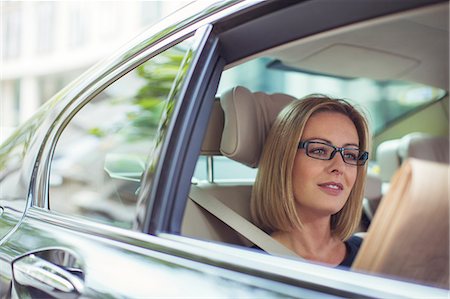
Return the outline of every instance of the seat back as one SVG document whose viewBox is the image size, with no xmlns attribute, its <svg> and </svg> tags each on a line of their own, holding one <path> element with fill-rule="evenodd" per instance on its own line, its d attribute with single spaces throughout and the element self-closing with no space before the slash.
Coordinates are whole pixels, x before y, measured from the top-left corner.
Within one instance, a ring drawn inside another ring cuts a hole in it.
<svg viewBox="0 0 450 299">
<path fill-rule="evenodd" d="M 355 261 L 352 268 L 359 271 L 371 272 L 394 276 L 440 287 L 449 288 L 449 192 L 448 188 L 450 165 L 414 159 L 408 159 L 394 176 L 390 190 L 382 200 Z"/>
<path fill-rule="evenodd" d="M 238 245 L 251 246 L 251 243 L 237 232 L 225 224 L 200 206 L 191 199 L 193 195 L 190 193 L 187 203 L 183 220 L 181 234 L 186 236 L 203 239 L 218 241 Z M 252 183 L 219 183 L 207 183 L 203 182 L 197 184 L 197 187 L 203 191 L 203 193 L 213 196 L 244 218 L 250 220 L 250 215 L 249 200 L 252 190 Z"/>
</svg>

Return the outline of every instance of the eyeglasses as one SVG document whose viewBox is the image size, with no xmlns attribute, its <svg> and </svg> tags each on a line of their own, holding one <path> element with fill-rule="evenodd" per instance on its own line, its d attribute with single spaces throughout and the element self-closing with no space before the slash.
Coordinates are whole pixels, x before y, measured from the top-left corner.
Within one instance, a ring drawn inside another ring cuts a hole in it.
<svg viewBox="0 0 450 299">
<path fill-rule="evenodd" d="M 324 160 L 330 160 L 334 158 L 336 152 L 339 152 L 344 162 L 351 165 L 360 166 L 364 165 L 367 160 L 369 156 L 368 152 L 359 150 L 354 148 L 339 148 L 327 143 L 312 141 L 301 141 L 298 146 L 299 149 L 304 149 L 307 156 L 315 159 Z"/>
</svg>

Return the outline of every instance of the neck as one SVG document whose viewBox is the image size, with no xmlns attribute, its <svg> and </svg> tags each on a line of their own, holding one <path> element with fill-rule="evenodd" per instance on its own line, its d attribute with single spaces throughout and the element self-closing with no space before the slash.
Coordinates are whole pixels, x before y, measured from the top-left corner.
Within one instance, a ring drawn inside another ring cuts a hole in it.
<svg viewBox="0 0 450 299">
<path fill-rule="evenodd" d="M 324 217 L 301 217 L 302 221 L 302 228 L 289 231 L 279 231 L 272 234 L 272 237 L 285 246 L 295 252 L 300 256 L 306 259 L 334 265 L 339 264 L 345 256 L 346 251 L 344 243 L 336 237 L 332 235 L 330 224 L 330 216 L 326 216 Z"/>
<path fill-rule="evenodd" d="M 325 217 L 319 219 L 309 220 L 302 217 L 302 228 L 289 231 L 280 231 L 273 234 L 273 237 L 276 239 L 281 238 L 284 242 L 295 248 L 290 249 L 301 249 L 302 252 L 308 253 L 312 253 L 316 252 L 328 244 L 334 238 L 331 233 L 330 222 L 330 217 Z"/>
</svg>

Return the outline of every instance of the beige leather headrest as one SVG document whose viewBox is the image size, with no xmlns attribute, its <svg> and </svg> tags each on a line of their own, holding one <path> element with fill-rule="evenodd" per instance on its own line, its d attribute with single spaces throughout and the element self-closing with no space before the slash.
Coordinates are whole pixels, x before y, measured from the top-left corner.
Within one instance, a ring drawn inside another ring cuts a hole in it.
<svg viewBox="0 0 450 299">
<path fill-rule="evenodd" d="M 377 149 L 377 160 L 380 166 L 380 176 L 382 181 L 386 182 L 390 181 L 393 175 L 400 166 L 402 162 L 409 158 L 412 158 L 449 164 L 449 139 L 445 137 L 433 136 L 425 133 L 415 132 L 404 136 L 400 139 L 389 140 L 380 144 Z"/>
<path fill-rule="evenodd" d="M 411 157 L 423 160 L 438 162 L 443 163 L 449 163 L 449 139 L 445 137 L 441 137 L 433 136 L 427 134 L 421 133 L 411 133 L 401 138 L 399 146 L 398 153 L 401 159 L 404 160 Z"/>
<path fill-rule="evenodd" d="M 400 141 L 398 138 L 393 140 L 388 140 L 383 142 L 378 146 L 377 151 L 377 160 L 379 164 L 380 168 L 380 177 L 383 182 L 389 182 L 396 171 L 397 171 L 401 164 L 401 161 L 398 152 Z"/>
<path fill-rule="evenodd" d="M 279 112 L 289 103 L 296 99 L 286 94 L 268 94 L 260 92 L 252 92 L 243 87 L 239 86 L 226 92 L 221 96 L 220 101 L 225 117 L 224 128 L 222 136 L 220 150 L 223 155 L 229 158 L 254 168 L 258 166 L 260 156 L 268 133 Z"/>
</svg>

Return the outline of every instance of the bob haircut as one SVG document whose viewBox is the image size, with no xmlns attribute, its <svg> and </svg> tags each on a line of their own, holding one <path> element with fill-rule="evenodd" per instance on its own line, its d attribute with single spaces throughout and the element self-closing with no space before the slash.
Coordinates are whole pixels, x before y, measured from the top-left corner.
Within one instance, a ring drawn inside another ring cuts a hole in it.
<svg viewBox="0 0 450 299">
<path fill-rule="evenodd" d="M 289 104 L 280 112 L 269 133 L 260 159 L 258 172 L 252 193 L 251 204 L 251 213 L 254 223 L 268 233 L 301 229 L 302 223 L 297 213 L 293 190 L 292 173 L 294 161 L 298 148 L 298 144 L 301 139 L 307 122 L 312 115 L 322 112 L 331 112 L 340 113 L 348 117 L 354 124 L 357 130 L 360 150 L 368 151 L 370 140 L 367 121 L 362 113 L 357 110 L 349 103 L 342 99 L 335 99 L 319 94 L 313 94 Z M 365 184 L 367 167 L 367 163 L 363 166 L 357 166 L 357 177 L 355 183 L 343 208 L 331 217 L 330 226 L 332 234 L 344 241 L 348 239 L 359 225 L 362 208 L 362 200 Z"/>
</svg>

